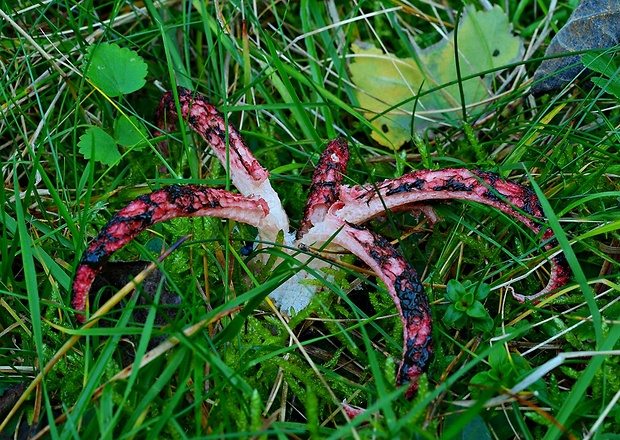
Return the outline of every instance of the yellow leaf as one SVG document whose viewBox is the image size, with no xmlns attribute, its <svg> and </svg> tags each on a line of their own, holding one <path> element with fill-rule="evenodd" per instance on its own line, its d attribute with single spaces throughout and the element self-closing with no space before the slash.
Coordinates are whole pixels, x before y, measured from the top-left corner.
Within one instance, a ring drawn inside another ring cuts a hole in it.
<svg viewBox="0 0 620 440">
<path fill-rule="evenodd" d="M 463 119 L 461 101 L 455 62 L 454 34 L 450 33 L 447 38 L 425 49 L 414 48 L 415 58 L 399 58 L 392 54 L 384 52 L 370 44 L 356 42 L 351 47 L 355 55 L 349 66 L 352 80 L 357 87 L 356 98 L 366 117 L 376 129 L 370 134 L 381 145 L 397 149 L 410 140 L 412 131 L 420 132 L 438 124 L 454 124 Z M 523 45 L 521 40 L 512 36 L 508 19 L 500 7 L 496 6 L 492 10 L 479 12 L 471 9 L 464 15 L 459 27 L 460 78 L 472 77 L 462 82 L 465 101 L 469 113 L 480 111 L 492 94 L 493 74 L 476 75 L 479 73 L 499 68 L 517 59 L 522 53 Z"/>
</svg>

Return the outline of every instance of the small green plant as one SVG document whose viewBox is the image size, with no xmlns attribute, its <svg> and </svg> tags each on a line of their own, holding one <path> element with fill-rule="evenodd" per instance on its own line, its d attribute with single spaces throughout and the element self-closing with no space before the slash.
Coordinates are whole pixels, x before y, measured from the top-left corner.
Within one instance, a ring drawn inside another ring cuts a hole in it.
<svg viewBox="0 0 620 440">
<path fill-rule="evenodd" d="M 524 374 L 531 370 L 530 366 L 524 358 L 517 354 L 508 352 L 504 345 L 499 344 L 494 346 L 489 355 L 488 362 L 490 369 L 477 373 L 470 381 L 469 388 L 472 394 L 472 397 L 477 398 L 490 390 L 504 389 L 507 390 L 513 387 Z"/>
<path fill-rule="evenodd" d="M 116 97 L 135 92 L 142 88 L 146 82 L 147 66 L 143 59 L 135 52 L 126 48 L 122 48 L 115 44 L 102 44 L 96 47 L 89 47 L 89 63 L 86 75 L 91 84 L 108 97 Z M 114 121 L 113 136 L 98 126 L 90 126 L 80 138 L 78 145 L 80 153 L 87 159 L 92 159 L 107 165 L 112 166 L 120 160 L 121 156 L 117 145 L 139 149 L 145 146 L 147 131 L 143 124 L 135 117 L 119 114 Z"/>
<path fill-rule="evenodd" d="M 490 285 L 483 283 L 477 283 L 475 284 L 468 280 L 463 283 L 456 280 L 450 280 L 447 285 L 446 297 L 451 303 L 443 317 L 444 322 L 449 325 L 457 328 L 461 328 L 468 322 L 468 318 L 473 324 L 474 328 L 486 332 L 491 331 L 493 324 L 493 320 L 481 302 L 490 294 Z"/>
</svg>

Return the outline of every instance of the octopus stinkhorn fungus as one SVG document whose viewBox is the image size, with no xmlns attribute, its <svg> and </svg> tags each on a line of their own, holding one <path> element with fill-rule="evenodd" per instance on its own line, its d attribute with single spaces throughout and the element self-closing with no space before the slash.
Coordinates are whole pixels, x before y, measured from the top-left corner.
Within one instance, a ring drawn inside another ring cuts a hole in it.
<svg viewBox="0 0 620 440">
<path fill-rule="evenodd" d="M 328 264 L 318 259 L 308 259 L 306 253 L 293 251 L 328 245 L 329 249 L 350 251 L 368 265 L 385 284 L 395 304 L 403 324 L 404 342 L 401 361 L 397 375 L 397 385 L 408 383 L 407 398 L 416 393 L 418 379 L 428 365 L 432 349 L 432 324 L 428 299 L 414 270 L 400 253 L 384 238 L 362 226 L 365 222 L 386 212 L 412 209 L 423 210 L 420 206 L 424 201 L 457 199 L 478 202 L 498 209 L 521 222 L 536 234 L 542 232 L 543 247 L 548 250 L 557 245 L 551 230 L 546 227 L 544 215 L 536 195 L 526 187 L 489 172 L 470 170 L 464 168 L 414 171 L 401 177 L 366 186 L 350 186 L 342 183 L 349 157 L 347 142 L 340 137 L 329 142 L 317 165 L 300 229 L 295 233 L 290 231 L 288 218 L 276 193 L 270 184 L 268 171 L 261 166 L 234 127 L 226 123 L 222 114 L 201 95 L 183 88 L 178 88 L 179 115 L 173 92 L 165 93 L 156 111 L 156 123 L 161 130 L 172 128 L 179 116 L 207 142 L 224 167 L 228 167 L 232 182 L 239 193 L 193 185 L 174 185 L 137 198 L 113 217 L 88 247 L 79 262 L 73 284 L 73 307 L 79 312 L 85 311 L 89 290 L 95 278 L 112 254 L 124 246 L 151 225 L 177 217 L 209 216 L 233 219 L 257 227 L 260 243 L 276 243 L 278 234 L 283 231 L 288 251 L 315 268 Z M 302 283 L 311 275 L 302 271 L 274 291 L 271 296 L 284 311 L 303 308 L 310 300 L 298 297 L 312 293 L 314 283 Z M 569 269 L 562 253 L 551 257 L 551 278 L 544 289 L 531 297 L 518 296 L 519 301 L 537 298 L 565 284 L 569 276 Z M 85 322 L 85 314 L 79 313 L 76 320 Z"/>
</svg>

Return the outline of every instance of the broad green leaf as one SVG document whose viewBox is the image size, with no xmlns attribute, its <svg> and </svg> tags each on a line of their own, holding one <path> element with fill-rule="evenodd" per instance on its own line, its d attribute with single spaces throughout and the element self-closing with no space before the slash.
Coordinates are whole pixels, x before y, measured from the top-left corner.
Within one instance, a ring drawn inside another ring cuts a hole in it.
<svg viewBox="0 0 620 440">
<path fill-rule="evenodd" d="M 618 99 L 620 99 L 620 82 L 617 78 L 614 80 L 602 77 L 591 78 L 592 83 L 609 93 L 614 95 Z"/>
<path fill-rule="evenodd" d="M 483 305 L 478 301 L 474 301 L 474 302 L 469 308 L 468 306 L 467 312 L 468 316 L 475 318 L 484 318 L 487 316 L 487 312 Z"/>
<path fill-rule="evenodd" d="M 473 318 L 474 325 L 474 329 L 476 329 L 480 330 L 485 333 L 489 333 L 493 330 L 494 322 L 492 318 L 487 314 L 484 318 Z"/>
<path fill-rule="evenodd" d="M 134 92 L 138 90 L 144 86 L 147 72 L 147 65 L 137 53 L 127 48 L 122 48 L 115 44 L 103 44 L 96 46 L 89 47 L 90 59 L 90 64 L 87 71 L 87 76 L 90 81 L 104 93 L 108 96 L 115 97 Z"/>
<path fill-rule="evenodd" d="M 481 283 L 478 285 L 472 287 L 477 290 L 475 290 L 475 298 L 480 301 L 481 301 L 487 298 L 491 291 L 490 289 L 490 285 L 489 285 L 485 283 Z"/>
<path fill-rule="evenodd" d="M 473 398 L 478 398 L 488 392 L 490 388 L 496 388 L 497 384 L 495 380 L 491 377 L 488 371 L 481 371 L 473 376 L 468 383 L 468 387 L 471 393 Z"/>
<path fill-rule="evenodd" d="M 359 104 L 365 110 L 365 116 L 375 128 L 371 136 L 382 145 L 397 149 L 411 138 L 412 131 L 419 132 L 431 126 L 447 122 L 453 124 L 463 119 L 459 84 L 445 85 L 458 80 L 454 52 L 454 33 L 450 33 L 447 38 L 425 49 L 415 48 L 415 58 L 401 59 L 390 53 L 385 53 L 371 45 L 357 42 L 351 47 L 355 55 L 350 66 L 351 77 L 357 87 L 356 94 Z M 460 77 L 464 78 L 491 70 L 498 70 L 503 66 L 518 59 L 523 49 L 522 41 L 512 35 L 507 17 L 500 7 L 496 6 L 492 10 L 479 12 L 469 9 L 459 26 L 458 41 L 460 57 Z M 485 100 L 492 97 L 493 74 L 483 74 L 462 82 L 465 101 L 469 114 L 483 110 Z"/>
<path fill-rule="evenodd" d="M 355 54 L 354 62 L 350 64 L 350 70 L 353 81 L 357 87 L 356 96 L 360 107 L 367 111 L 364 115 L 377 130 L 372 132 L 372 137 L 381 145 L 398 148 L 410 139 L 414 100 L 409 100 L 417 94 L 416 84 L 421 84 L 424 79 L 423 75 L 410 59 L 401 60 L 391 54 L 385 54 L 374 46 L 361 43 L 353 44 L 352 49 Z"/>
<path fill-rule="evenodd" d="M 466 289 L 464 288 L 463 284 L 455 279 L 448 280 L 445 296 L 453 303 L 459 301 L 462 296 L 466 293 Z"/>
<path fill-rule="evenodd" d="M 454 305 L 450 305 L 446 311 L 443 316 L 443 320 L 446 324 L 450 325 L 455 323 L 463 316 L 463 312 L 462 311 L 458 311 Z"/>
<path fill-rule="evenodd" d="M 81 136 L 78 143 L 79 151 L 83 154 L 85 158 L 95 160 L 107 165 L 114 165 L 121 157 L 114 139 L 107 133 L 99 127 L 91 127 Z"/>
<path fill-rule="evenodd" d="M 136 149 L 140 149 L 146 145 L 146 141 L 147 131 L 143 124 L 134 116 L 127 117 L 122 115 L 115 120 L 114 127 L 114 136 L 116 143 L 122 146 L 129 147 L 133 147 Z"/>
<path fill-rule="evenodd" d="M 509 361 L 508 355 L 504 346 L 500 344 L 494 346 L 492 351 L 490 353 L 488 358 L 488 362 L 492 369 L 499 369 L 501 366 Z"/>
<path fill-rule="evenodd" d="M 491 433 L 484 419 L 479 415 L 474 416 L 470 421 L 467 414 L 463 414 L 457 413 L 446 418 L 445 427 L 451 440 L 469 440 L 473 439 L 480 440 L 489 440 L 496 438 Z M 478 373 L 474 378 L 475 382 L 472 383 L 479 385 L 478 392 L 483 392 L 489 388 L 489 379 L 482 374 Z"/>
<path fill-rule="evenodd" d="M 605 77 L 595 77 L 591 79 L 592 83 L 609 93 L 613 94 L 616 98 L 620 99 L 620 76 L 618 72 L 618 68 L 612 56 L 608 54 L 603 54 L 587 53 L 582 56 L 582 61 L 584 65 L 592 70 L 602 74 Z"/>
<path fill-rule="evenodd" d="M 592 70 L 602 74 L 609 78 L 613 78 L 617 77 L 618 73 L 618 67 L 613 57 L 609 54 L 599 54 L 590 52 L 582 55 L 582 62 L 584 66 Z"/>
</svg>

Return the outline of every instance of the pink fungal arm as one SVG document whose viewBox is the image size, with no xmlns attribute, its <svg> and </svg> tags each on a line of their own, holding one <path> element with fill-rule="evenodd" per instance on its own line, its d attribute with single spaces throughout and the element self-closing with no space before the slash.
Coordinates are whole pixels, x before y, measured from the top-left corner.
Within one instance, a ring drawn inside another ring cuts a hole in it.
<svg viewBox="0 0 620 440">
<path fill-rule="evenodd" d="M 534 192 L 527 188 L 514 182 L 503 179 L 495 173 L 463 169 L 443 169 L 414 171 L 399 178 L 387 180 L 374 186 L 341 186 L 341 198 L 345 206 L 336 214 L 351 223 L 360 224 L 372 218 L 383 214 L 386 210 L 397 211 L 407 210 L 429 200 L 463 200 L 481 203 L 495 208 L 518 220 L 535 233 L 540 233 L 546 221 L 542 208 Z M 567 263 L 563 255 L 559 254 L 551 258 L 551 274 L 547 286 L 537 294 L 527 297 L 520 295 L 514 295 L 520 301 L 538 298 L 567 283 L 570 273 Z M 542 235 L 545 249 L 550 250 L 557 244 L 550 229 L 546 229 Z"/>
<path fill-rule="evenodd" d="M 270 214 L 260 227 L 264 239 L 274 241 L 279 231 L 289 232 L 288 217 L 281 204 L 279 197 L 272 187 L 268 179 L 269 175 L 268 171 L 262 167 L 245 143 L 241 136 L 234 126 L 226 123 L 223 115 L 200 94 L 193 92 L 182 87 L 177 87 L 181 116 L 195 132 L 199 134 L 210 147 L 224 168 L 229 169 L 230 176 L 233 184 L 243 196 L 257 196 L 263 198 L 269 206 Z M 155 113 L 156 124 L 162 130 L 167 129 L 172 130 L 178 118 L 174 95 L 171 90 L 162 97 Z"/>
<path fill-rule="evenodd" d="M 398 371 L 397 384 L 410 383 L 406 396 L 411 399 L 417 390 L 417 383 L 429 360 L 431 353 L 431 333 L 432 321 L 427 298 L 415 272 L 389 242 L 359 225 L 390 210 L 423 210 L 423 202 L 430 200 L 469 200 L 492 206 L 520 221 L 536 233 L 540 232 L 545 219 L 538 199 L 532 191 L 516 183 L 501 179 L 497 174 L 462 169 L 424 170 L 410 173 L 400 178 L 387 180 L 374 186 L 345 186 L 342 182 L 349 157 L 346 141 L 337 139 L 329 143 L 318 163 L 312 178 L 312 184 L 299 236 L 300 244 L 307 246 L 328 242 L 350 251 L 372 268 L 385 285 L 396 306 L 402 321 L 404 343 L 402 360 Z M 534 297 L 539 297 L 568 282 L 569 271 L 564 256 L 558 255 L 552 258 L 552 270 L 548 285 Z M 551 230 L 546 229 L 542 239 L 546 241 L 545 248 L 551 249 L 555 244 Z M 530 298 L 515 296 L 519 300 Z"/>
<path fill-rule="evenodd" d="M 178 186 L 174 185 L 137 198 L 122 210 L 115 214 L 85 251 L 78 265 L 72 287 L 72 303 L 75 310 L 84 311 L 91 286 L 96 276 L 107 262 L 112 254 L 123 247 L 145 229 L 157 223 L 180 217 L 191 217 L 208 216 L 232 219 L 255 226 L 270 212 L 266 202 L 259 198 L 249 198 L 223 190 L 214 189 L 193 185 Z M 80 323 L 85 321 L 85 315 L 75 315 Z"/>
<path fill-rule="evenodd" d="M 297 233 L 298 238 L 302 237 L 314 224 L 320 222 L 325 216 L 330 206 L 335 202 L 339 200 L 340 194 L 341 183 L 345 174 L 349 158 L 349 153 L 346 140 L 342 138 L 338 138 L 329 142 L 319 161 L 313 174 L 311 187 L 304 211 L 304 214 L 300 229 Z"/>
<path fill-rule="evenodd" d="M 267 170 L 263 168 L 253 155 L 235 128 L 231 124 L 226 124 L 223 115 L 201 95 L 178 86 L 177 90 L 182 118 L 208 143 L 219 160 L 225 166 L 230 161 L 230 173 L 234 184 L 244 196 L 252 193 L 252 188 L 258 186 L 268 178 L 269 174 Z M 164 122 L 169 130 L 173 128 L 178 117 L 174 96 L 172 91 L 165 93 L 160 101 L 155 114 L 156 123 L 160 129 L 164 129 Z M 248 188 L 244 191 L 239 187 Z"/>
<path fill-rule="evenodd" d="M 311 229 L 304 238 L 304 243 L 329 242 L 347 249 L 367 264 L 384 283 L 399 313 L 403 327 L 403 344 L 402 359 L 397 374 L 397 386 L 408 383 L 409 387 L 406 393 L 406 398 L 412 398 L 417 390 L 419 378 L 427 366 L 432 352 L 432 321 L 428 299 L 414 269 L 407 262 L 401 254 L 384 238 L 362 227 L 346 223 L 333 214 L 340 208 L 341 202 L 334 204 L 323 221 Z"/>
<path fill-rule="evenodd" d="M 346 140 L 340 138 L 330 142 L 321 157 L 312 178 L 312 183 L 301 229 L 301 243 L 305 245 L 328 242 L 350 251 L 372 268 L 385 285 L 399 313 L 403 327 L 403 347 L 402 358 L 397 375 L 397 386 L 408 383 L 407 398 L 412 398 L 417 390 L 419 378 L 430 360 L 432 341 L 431 331 L 432 321 L 427 297 L 415 271 L 387 240 L 362 227 L 345 221 L 335 214 L 341 211 L 344 205 L 339 199 L 340 188 L 349 157 Z"/>
</svg>

